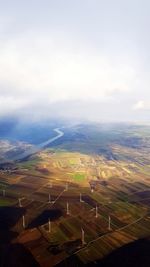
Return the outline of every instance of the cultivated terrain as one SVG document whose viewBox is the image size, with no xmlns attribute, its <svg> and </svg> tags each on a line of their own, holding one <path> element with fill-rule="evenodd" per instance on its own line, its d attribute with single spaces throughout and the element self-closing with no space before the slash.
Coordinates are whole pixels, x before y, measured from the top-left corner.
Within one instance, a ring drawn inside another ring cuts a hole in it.
<svg viewBox="0 0 150 267">
<path fill-rule="evenodd" d="M 1 160 L 0 169 L 0 246 L 2 251 L 0 260 L 7 266 L 11 266 L 12 262 L 17 260 L 21 265 L 23 261 L 20 255 L 25 255 L 29 262 L 19 266 L 40 266 L 44 267 L 59 266 L 111 266 L 118 257 L 118 265 L 115 261 L 115 267 L 119 265 L 119 260 L 125 255 L 127 247 L 131 253 L 132 264 L 127 266 L 138 266 L 140 260 L 133 264 L 132 249 L 135 262 L 136 260 L 136 249 L 142 252 L 145 267 L 150 265 L 150 259 L 147 255 L 150 233 L 150 125 L 124 124 L 99 124 L 61 125 L 54 125 L 38 127 L 34 126 L 29 131 L 27 126 L 22 129 L 11 124 L 9 134 L 6 134 L 4 121 L 0 144 L 0 156 Z"/>
</svg>

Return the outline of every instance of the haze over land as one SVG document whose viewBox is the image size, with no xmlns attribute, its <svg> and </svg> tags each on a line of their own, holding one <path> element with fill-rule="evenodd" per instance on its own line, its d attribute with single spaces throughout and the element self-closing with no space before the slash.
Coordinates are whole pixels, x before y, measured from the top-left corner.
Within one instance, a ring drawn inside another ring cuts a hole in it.
<svg viewBox="0 0 150 267">
<path fill-rule="evenodd" d="M 150 123 L 149 117 L 150 109 L 150 29 L 150 2 L 146 0 L 42 0 L 6 0 L 0 2 L 0 266 L 11 267 L 91 267 L 95 266 L 106 267 L 150 267 L 149 249 L 150 241 Z"/>
<path fill-rule="evenodd" d="M 68 0 L 60 1 L 36 0 L 27 1 L 1 1 L 0 16 L 0 87 L 0 117 L 13 116 L 23 119 L 41 120 L 51 118 L 66 118 L 71 120 L 116 121 L 148 121 L 150 108 L 150 80 L 149 75 L 150 67 L 149 63 L 150 59 L 150 39 L 149 29 L 150 19 L 149 14 L 150 4 L 148 0 L 140 1 L 130 1 L 108 0 L 104 1 L 92 0 L 72 1 Z"/>
</svg>

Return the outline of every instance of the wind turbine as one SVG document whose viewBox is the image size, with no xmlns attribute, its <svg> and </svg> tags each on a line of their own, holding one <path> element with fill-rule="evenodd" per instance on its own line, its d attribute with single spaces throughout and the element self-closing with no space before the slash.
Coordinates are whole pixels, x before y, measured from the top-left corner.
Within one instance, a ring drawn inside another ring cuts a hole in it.
<svg viewBox="0 0 150 267">
<path fill-rule="evenodd" d="M 111 231 L 111 217 L 109 215 L 108 220 L 108 230 Z"/>
<path fill-rule="evenodd" d="M 19 207 L 22 207 L 21 200 L 21 198 L 18 199 L 19 205 Z"/>
<path fill-rule="evenodd" d="M 51 230 L 51 222 L 49 217 L 48 226 L 48 231 L 50 234 Z"/>
<path fill-rule="evenodd" d="M 85 239 L 85 233 L 83 228 L 81 228 L 81 238 L 82 246 L 84 246 L 86 244 Z"/>
<path fill-rule="evenodd" d="M 5 197 L 6 193 L 5 189 L 4 191 L 3 189 L 3 197 Z"/>
<path fill-rule="evenodd" d="M 65 190 L 66 191 L 68 191 L 68 183 L 66 183 Z"/>
<path fill-rule="evenodd" d="M 67 215 L 69 215 L 70 214 L 69 209 L 69 203 L 67 201 Z"/>
<path fill-rule="evenodd" d="M 98 215 L 98 208 L 96 204 L 95 212 L 95 216 L 97 219 Z"/>
<path fill-rule="evenodd" d="M 51 203 L 51 195 L 49 193 L 49 199 L 48 203 Z"/>
<path fill-rule="evenodd" d="M 80 202 L 84 202 L 82 199 L 82 194 L 80 192 Z"/>
<path fill-rule="evenodd" d="M 23 214 L 22 221 L 22 223 L 24 230 L 26 226 L 25 225 L 25 216 Z"/>
</svg>

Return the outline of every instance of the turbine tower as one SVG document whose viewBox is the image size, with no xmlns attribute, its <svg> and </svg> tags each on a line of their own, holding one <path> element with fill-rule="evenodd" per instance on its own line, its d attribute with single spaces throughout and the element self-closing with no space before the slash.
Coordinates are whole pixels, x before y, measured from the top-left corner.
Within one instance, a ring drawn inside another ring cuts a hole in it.
<svg viewBox="0 0 150 267">
<path fill-rule="evenodd" d="M 66 183 L 65 190 L 66 191 L 68 191 L 68 183 Z"/>
<path fill-rule="evenodd" d="M 22 207 L 21 200 L 21 198 L 18 199 L 19 205 L 19 207 Z"/>
<path fill-rule="evenodd" d="M 67 201 L 67 215 L 69 215 L 70 214 L 69 209 L 69 203 Z"/>
<path fill-rule="evenodd" d="M 25 216 L 23 214 L 22 220 L 22 224 L 24 229 L 25 229 Z"/>
<path fill-rule="evenodd" d="M 91 188 L 91 193 L 95 192 L 94 191 L 94 188 L 92 186 Z"/>
<path fill-rule="evenodd" d="M 48 226 L 48 231 L 50 234 L 51 230 L 51 222 L 49 217 Z"/>
<path fill-rule="evenodd" d="M 48 203 L 51 203 L 51 195 L 49 193 L 49 199 Z"/>
<path fill-rule="evenodd" d="M 95 212 L 95 216 L 97 219 L 98 215 L 98 208 L 96 204 Z"/>
<path fill-rule="evenodd" d="M 111 231 L 111 217 L 109 215 L 108 220 L 108 230 Z"/>
<path fill-rule="evenodd" d="M 84 202 L 82 199 L 82 194 L 80 192 L 80 202 Z"/>
<path fill-rule="evenodd" d="M 85 233 L 82 227 L 81 230 L 81 238 L 82 246 L 84 246 L 86 244 L 85 239 Z"/>
<path fill-rule="evenodd" d="M 5 197 L 6 193 L 5 189 L 4 191 L 3 189 L 3 197 Z"/>
</svg>

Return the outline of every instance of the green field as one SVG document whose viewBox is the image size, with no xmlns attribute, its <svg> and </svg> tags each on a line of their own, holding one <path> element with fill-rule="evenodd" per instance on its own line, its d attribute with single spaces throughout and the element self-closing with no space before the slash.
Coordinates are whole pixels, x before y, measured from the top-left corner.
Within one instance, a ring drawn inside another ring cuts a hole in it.
<svg viewBox="0 0 150 267">
<path fill-rule="evenodd" d="M 85 174 L 81 173 L 75 173 L 73 176 L 74 181 L 77 182 L 83 182 L 85 179 Z"/>
<path fill-rule="evenodd" d="M 0 206 L 7 206 L 12 205 L 12 201 L 9 200 L 4 198 L 0 198 Z"/>
</svg>

